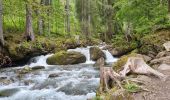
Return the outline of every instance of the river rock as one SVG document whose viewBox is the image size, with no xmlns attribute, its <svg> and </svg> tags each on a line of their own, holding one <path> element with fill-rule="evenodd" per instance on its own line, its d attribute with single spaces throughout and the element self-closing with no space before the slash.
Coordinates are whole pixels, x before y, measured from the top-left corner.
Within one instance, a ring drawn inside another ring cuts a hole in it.
<svg viewBox="0 0 170 100">
<path fill-rule="evenodd" d="M 94 61 L 96 61 L 100 58 L 102 58 L 100 57 L 106 58 L 106 56 L 102 50 L 100 48 L 96 47 L 91 47 L 90 50 L 90 59 Z"/>
<path fill-rule="evenodd" d="M 33 69 L 31 70 L 35 70 L 44 69 L 46 68 L 43 66 L 35 66 L 31 68 Z"/>
<path fill-rule="evenodd" d="M 20 91 L 20 89 L 18 88 L 9 88 L 11 89 L 6 89 L 0 90 L 0 97 L 6 97 L 11 96 Z"/>
<path fill-rule="evenodd" d="M 118 57 L 122 55 L 122 52 L 119 51 L 115 49 L 111 49 L 113 50 L 110 50 L 110 52 L 113 56 Z"/>
<path fill-rule="evenodd" d="M 170 70 L 170 64 L 161 64 L 158 68 L 158 70 L 164 70 L 162 71 L 166 70 Z"/>
<path fill-rule="evenodd" d="M 52 78 L 59 77 L 59 73 L 54 73 L 52 74 L 51 74 L 47 77 Z"/>
<path fill-rule="evenodd" d="M 82 54 L 79 52 L 75 52 L 73 51 L 69 52 L 63 51 L 61 51 L 48 58 L 47 59 L 47 63 L 50 65 L 62 65 L 77 64 L 86 62 L 86 57 Z"/>
<path fill-rule="evenodd" d="M 163 45 L 167 51 L 170 51 L 170 41 L 167 42 L 163 44 Z"/>
</svg>

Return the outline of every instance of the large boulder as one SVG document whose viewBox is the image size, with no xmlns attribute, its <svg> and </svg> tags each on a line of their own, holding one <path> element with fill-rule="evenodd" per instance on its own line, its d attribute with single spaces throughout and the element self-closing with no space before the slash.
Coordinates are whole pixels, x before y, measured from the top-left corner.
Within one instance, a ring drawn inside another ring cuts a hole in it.
<svg viewBox="0 0 170 100">
<path fill-rule="evenodd" d="M 72 52 L 74 51 L 69 52 L 63 51 L 61 51 L 57 53 L 47 59 L 47 63 L 50 65 L 64 65 L 75 64 L 84 63 L 86 61 L 86 57 L 82 54 L 78 52 Z"/>
<path fill-rule="evenodd" d="M 8 97 L 13 95 L 20 91 L 20 89 L 18 88 L 8 88 L 10 89 L 6 89 L 0 90 L 0 97 Z"/>
<path fill-rule="evenodd" d="M 106 58 L 104 53 L 100 48 L 96 47 L 91 47 L 90 50 L 90 58 L 91 60 L 96 61 L 101 58 L 101 57 Z"/>
</svg>

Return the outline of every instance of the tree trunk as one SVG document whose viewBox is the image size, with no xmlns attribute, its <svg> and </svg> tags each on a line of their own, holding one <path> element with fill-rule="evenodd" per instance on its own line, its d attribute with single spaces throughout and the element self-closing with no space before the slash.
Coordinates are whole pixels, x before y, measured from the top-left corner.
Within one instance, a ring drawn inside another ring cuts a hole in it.
<svg viewBox="0 0 170 100">
<path fill-rule="evenodd" d="M 41 11 L 39 10 L 37 10 L 38 22 L 37 21 L 38 27 L 38 32 L 41 36 L 43 33 L 43 23 L 44 25 L 43 20 L 41 15 Z M 41 0 L 40 5 L 43 6 L 45 2 L 44 0 Z"/>
<path fill-rule="evenodd" d="M 66 24 L 67 30 L 67 34 L 70 35 L 70 5 L 69 0 L 66 0 Z"/>
<path fill-rule="evenodd" d="M 168 11 L 170 15 L 170 0 L 168 0 Z"/>
<path fill-rule="evenodd" d="M 3 30 L 3 24 L 2 21 L 3 23 L 3 18 L 2 13 L 3 15 L 2 11 L 3 13 L 2 4 L 2 0 L 0 0 L 0 47 L 1 45 L 4 46 L 5 42 L 4 43 Z"/>
<path fill-rule="evenodd" d="M 26 6 L 26 27 L 25 36 L 28 42 L 29 41 L 33 41 L 35 39 L 33 31 L 32 18 L 32 10 L 30 6 L 31 5 L 27 3 Z"/>
<path fill-rule="evenodd" d="M 133 26 L 132 23 L 128 22 L 124 22 L 123 25 L 124 23 L 123 27 L 124 29 L 124 33 L 127 41 L 130 41 L 132 39 L 132 35 L 131 34 L 133 30 Z"/>
<path fill-rule="evenodd" d="M 99 60 L 98 58 L 98 62 L 100 69 L 100 87 L 99 91 L 102 93 L 104 91 L 108 91 L 111 87 L 112 89 L 112 83 L 115 82 L 116 82 L 118 86 L 122 89 L 123 89 L 120 82 L 121 78 L 122 77 L 111 68 L 113 67 L 105 67 L 104 65 L 105 61 L 104 58 L 100 58 Z"/>
<path fill-rule="evenodd" d="M 51 28 L 50 17 L 50 8 L 48 8 L 47 13 L 48 19 L 47 28 L 47 32 L 49 36 L 51 32 Z M 52 4 L 52 0 L 46 0 L 45 3 L 46 6 L 50 6 Z"/>
</svg>

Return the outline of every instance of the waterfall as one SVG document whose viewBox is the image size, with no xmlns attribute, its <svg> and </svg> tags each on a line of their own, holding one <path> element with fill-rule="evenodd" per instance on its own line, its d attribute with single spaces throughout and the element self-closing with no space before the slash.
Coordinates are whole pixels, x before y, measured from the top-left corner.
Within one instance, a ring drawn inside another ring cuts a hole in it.
<svg viewBox="0 0 170 100">
<path fill-rule="evenodd" d="M 49 66 L 46 62 L 47 58 L 53 55 L 54 54 L 50 54 L 45 56 L 44 55 L 32 58 L 30 63 L 32 63 L 28 66 L 32 67 L 37 66 Z M 83 54 L 84 56 L 85 54 L 86 60 L 85 64 L 94 64 L 95 62 L 90 59 L 90 51 L 89 50 L 91 46 L 87 46 L 89 47 L 83 48 L 69 49 L 68 52 L 71 51 L 79 52 Z M 117 58 L 114 58 L 108 50 L 101 50 L 105 53 L 106 57 L 106 63 L 112 63 L 117 61 Z M 98 48 L 102 49 L 102 47 L 100 47 Z"/>
<path fill-rule="evenodd" d="M 32 63 L 28 66 L 32 67 L 39 66 L 49 66 L 46 62 L 47 58 L 53 55 L 54 54 L 49 54 L 45 56 L 43 55 L 36 57 L 32 58 L 30 63 Z"/>
<path fill-rule="evenodd" d="M 106 57 L 106 63 L 112 63 L 117 61 L 118 59 L 113 57 L 111 53 L 107 50 L 101 50 L 105 53 Z"/>
<path fill-rule="evenodd" d="M 90 59 L 90 50 L 89 52 L 90 46 L 86 47 L 88 48 L 82 48 L 70 49 L 67 51 L 73 51 L 83 53 L 81 54 L 85 55 L 86 59 L 86 62 L 84 63 L 89 64 L 94 64 L 95 62 L 91 60 Z"/>
<path fill-rule="evenodd" d="M 70 49 L 67 51 L 72 51 L 79 52 L 85 55 L 86 57 L 86 62 L 84 63 L 89 64 L 94 64 L 95 62 L 91 60 L 90 59 L 90 51 L 89 50 L 91 46 L 86 47 L 88 48 L 82 48 Z M 105 53 L 106 57 L 106 63 L 112 63 L 117 61 L 117 58 L 113 57 L 111 53 L 107 50 L 101 50 Z M 101 49 L 104 47 L 99 47 Z"/>
</svg>

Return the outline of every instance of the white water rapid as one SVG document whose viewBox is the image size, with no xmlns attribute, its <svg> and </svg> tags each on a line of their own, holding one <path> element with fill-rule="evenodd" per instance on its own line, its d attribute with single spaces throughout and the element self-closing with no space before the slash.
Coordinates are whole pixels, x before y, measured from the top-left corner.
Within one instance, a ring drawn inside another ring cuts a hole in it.
<svg viewBox="0 0 170 100">
<path fill-rule="evenodd" d="M 16 68 L 0 69 L 0 100 L 86 100 L 95 97 L 97 88 L 98 88 L 100 79 L 99 78 L 99 70 L 95 69 L 92 65 L 96 62 L 90 60 L 90 56 L 89 49 L 91 47 L 86 47 L 88 48 L 83 48 L 71 49 L 67 51 L 75 51 L 80 52 L 85 55 L 87 60 L 84 64 L 70 65 L 49 65 L 46 63 L 46 59 L 51 56 L 53 55 L 51 54 L 45 56 L 41 56 L 35 57 L 30 60 L 29 66 L 33 68 L 33 67 L 38 66 L 44 66 L 45 68 L 46 69 L 32 70 L 31 72 L 23 74 L 18 74 L 22 68 Z M 106 56 L 106 62 L 109 63 L 115 62 L 117 59 L 113 57 L 112 56 L 107 50 L 103 50 Z"/>
</svg>

